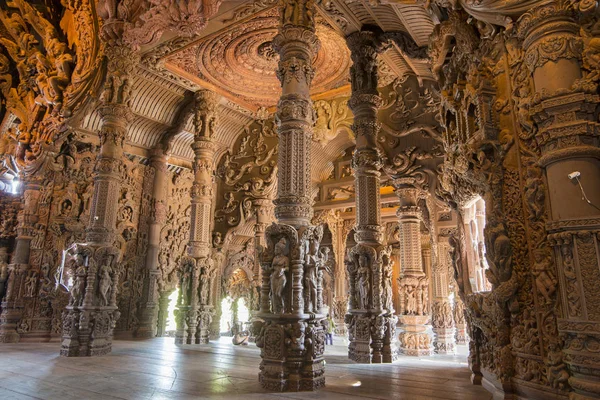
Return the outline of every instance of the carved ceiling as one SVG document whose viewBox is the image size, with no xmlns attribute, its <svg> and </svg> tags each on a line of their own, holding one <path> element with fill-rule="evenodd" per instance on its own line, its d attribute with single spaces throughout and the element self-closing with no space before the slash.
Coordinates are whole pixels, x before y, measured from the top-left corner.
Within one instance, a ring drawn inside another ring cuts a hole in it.
<svg viewBox="0 0 600 400">
<path fill-rule="evenodd" d="M 178 114 L 189 92 L 208 87 L 222 94 L 220 122 L 215 136 L 220 145 L 219 158 L 257 115 L 258 109 L 275 105 L 281 90 L 275 74 L 277 58 L 270 45 L 278 23 L 276 0 L 262 0 L 246 1 L 230 0 L 223 3 L 204 28 L 191 37 L 168 31 L 159 42 L 142 48 L 143 55 L 134 84 L 134 98 L 132 104 L 136 119 L 129 126 L 127 151 L 133 154 L 143 155 L 160 141 L 161 137 L 171 131 L 173 138 L 171 145 L 172 163 L 188 167 L 194 156 L 190 146 L 193 139 L 191 121 L 180 123 Z M 348 73 L 351 62 L 344 37 L 366 24 L 377 25 L 384 31 L 402 31 L 408 33 L 420 47 L 426 45 L 435 23 L 421 4 L 375 4 L 367 0 L 331 0 L 319 2 L 318 34 L 323 46 L 315 61 L 317 70 L 313 85 L 315 98 L 330 103 L 349 95 Z M 341 119 L 339 124 L 332 120 L 321 126 L 313 147 L 312 180 L 316 182 L 323 180 L 332 168 L 331 161 L 354 143 L 347 128 L 352 120 Z M 431 70 L 425 61 L 410 59 L 398 47 L 392 47 L 381 57 L 380 82 L 384 87 L 398 77 L 408 74 L 416 76 L 420 82 L 432 78 Z M 100 122 L 98 116 L 92 112 L 80 120 L 76 126 L 82 132 L 88 134 L 98 131 Z M 180 131 L 172 132 L 175 126 L 180 126 Z"/>
<path fill-rule="evenodd" d="M 268 107 L 276 105 L 281 91 L 279 82 L 275 74 L 279 57 L 270 44 L 276 34 L 280 17 L 277 9 L 273 7 L 256 15 L 250 19 L 240 21 L 224 28 L 216 33 L 198 40 L 167 58 L 165 64 L 167 69 L 206 88 L 214 90 L 240 104 L 254 110 L 260 107 Z M 316 74 L 312 84 L 312 94 L 317 95 L 348 85 L 350 61 L 350 54 L 344 39 L 330 27 L 322 23 L 317 25 L 317 34 L 321 42 L 321 48 L 314 62 Z"/>
</svg>

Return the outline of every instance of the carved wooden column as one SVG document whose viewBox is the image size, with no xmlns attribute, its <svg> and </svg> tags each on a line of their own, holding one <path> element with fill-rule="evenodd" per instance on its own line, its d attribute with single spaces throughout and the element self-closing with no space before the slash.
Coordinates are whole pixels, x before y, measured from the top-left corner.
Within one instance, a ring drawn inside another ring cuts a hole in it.
<svg viewBox="0 0 600 400">
<path fill-rule="evenodd" d="M 161 337 L 165 335 L 166 331 L 168 316 L 169 298 L 172 292 L 173 291 L 161 291 L 158 301 L 157 326 L 157 330 L 156 337 Z"/>
<path fill-rule="evenodd" d="M 455 326 L 455 341 L 457 345 L 464 345 L 468 344 L 469 339 L 467 334 L 466 325 L 464 305 L 460 297 L 457 293 L 454 298 L 453 314 L 453 318 Z"/>
<path fill-rule="evenodd" d="M 329 224 L 332 235 L 332 239 L 334 243 L 335 260 L 336 262 L 334 272 L 334 296 L 332 308 L 330 313 L 335 322 L 335 334 L 345 336 L 347 332 L 344 320 L 348 309 L 348 295 L 346 287 L 347 278 L 346 277 L 346 266 L 344 262 L 346 253 L 346 237 L 349 233 L 346 230 L 346 222 L 340 218 L 332 221 Z M 331 225 L 335 225 L 332 230 Z"/>
<path fill-rule="evenodd" d="M 397 189 L 401 204 L 397 212 L 399 220 L 399 237 L 401 256 L 401 271 L 399 281 L 402 308 L 400 312 L 400 320 L 403 331 L 399 335 L 401 353 L 418 356 L 433 354 L 432 339 L 427 323 L 430 318 L 430 314 L 427 303 L 429 287 L 429 282 L 424 270 L 421 253 L 421 241 L 420 228 L 422 216 L 422 212 L 417 203 L 420 192 L 416 189 Z"/>
<path fill-rule="evenodd" d="M 600 292 L 597 287 L 600 280 L 600 184 L 600 128 L 597 117 L 597 110 L 600 99 L 598 95 L 598 51 L 593 41 L 598 41 L 597 17 L 594 13 L 595 3 L 577 3 L 578 10 L 574 9 L 574 2 L 556 1 L 531 9 L 518 20 L 518 32 L 523 40 L 524 60 L 531 74 L 536 95 L 529 108 L 532 117 L 539 127 L 535 137 L 541 154 L 538 163 L 545 171 L 549 204 L 548 238 L 554 250 L 562 313 L 558 317 L 558 332 L 564 340 L 561 361 L 560 347 L 552 344 L 544 356 L 550 372 L 558 370 L 563 360 L 568 365 L 570 372 L 568 383 L 572 389 L 571 399 L 600 399 Z M 536 288 L 547 295 L 536 298 L 539 304 L 549 303 L 556 284 L 548 281 L 548 276 L 554 277 L 554 271 L 540 252 L 533 267 Z M 535 193 L 536 183 L 533 171 L 527 171 L 528 193 Z M 531 204 L 531 221 L 537 218 L 544 206 L 543 201 L 541 205 Z M 549 380 L 562 384 L 560 376 L 549 374 Z"/>
<path fill-rule="evenodd" d="M 107 354 L 111 351 L 113 330 L 120 314 L 117 308 L 116 298 L 120 271 L 119 260 L 121 256 L 120 250 L 113 245 L 115 240 L 118 202 L 121 188 L 121 166 L 123 162 L 123 145 L 126 137 L 128 125 L 134 117 L 129 106 L 135 68 L 139 61 L 139 51 L 111 37 L 105 50 L 108 63 L 106 80 L 102 97 L 102 101 L 97 110 L 102 120 L 102 126 L 99 133 L 100 141 L 100 149 L 94 169 L 94 191 L 89 224 L 86 230 L 86 243 L 78 244 L 73 248 L 70 264 L 75 283 L 71 291 L 71 298 L 63 317 L 63 331 L 61 349 L 61 356 L 90 356 Z"/>
<path fill-rule="evenodd" d="M 354 287 L 355 298 L 350 300 L 350 308 L 346 318 L 350 337 L 349 358 L 355 361 L 370 363 L 392 362 L 397 356 L 395 332 L 396 320 L 393 309 L 392 282 L 391 247 L 383 247 L 383 229 L 380 216 L 380 179 L 382 164 L 382 155 L 377 145 L 377 136 L 381 125 L 377 120 L 377 112 L 382 102 L 377 89 L 377 53 L 383 48 L 375 32 L 363 31 L 354 33 L 347 37 L 347 41 L 353 63 L 351 71 L 352 95 L 348 104 L 354 115 L 354 122 L 352 126 L 356 139 L 356 147 L 352 163 L 355 175 L 357 221 L 355 229 L 355 238 L 357 245 L 349 251 L 348 264 L 350 278 L 350 285 Z"/>
<path fill-rule="evenodd" d="M 435 352 L 439 354 L 454 354 L 456 344 L 452 302 L 450 300 L 450 278 L 448 274 L 450 269 L 449 246 L 447 239 L 445 241 L 438 239 L 437 248 L 437 260 L 432 270 L 432 292 L 433 298 L 431 314 L 431 322 L 434 335 L 435 335 L 433 344 Z"/>
<path fill-rule="evenodd" d="M 214 313 L 214 304 L 210 303 L 211 283 L 216 272 L 215 265 L 212 255 L 211 231 L 213 188 L 214 162 L 216 147 L 213 137 L 218 117 L 218 105 L 220 98 L 216 93 L 208 90 L 201 90 L 195 93 L 194 140 L 192 146 L 194 153 L 194 180 L 191 191 L 191 215 L 190 238 L 188 246 L 188 253 L 193 261 L 188 258 L 184 260 L 185 267 L 182 271 L 180 288 L 186 292 L 178 306 L 180 316 L 176 343 L 181 343 L 180 338 L 186 337 L 184 343 L 191 344 L 209 343 L 210 327 Z M 180 331 L 185 330 L 185 335 Z"/>
<path fill-rule="evenodd" d="M 5 295 L 2 304 L 2 311 L 0 315 L 0 343 L 15 343 L 19 341 L 21 335 L 17 332 L 17 328 L 22 316 L 24 306 L 23 301 L 23 297 L 25 293 L 25 281 L 30 263 L 30 247 L 35 229 L 35 225 L 39 218 L 37 213 L 40 195 L 40 184 L 33 182 L 25 182 L 23 192 L 23 208 L 18 217 L 17 235 L 15 246 L 10 263 L 7 268 L 8 272 Z"/>
<path fill-rule="evenodd" d="M 322 226 L 316 227 L 310 225 L 312 215 L 311 188 L 311 159 L 312 129 L 315 117 L 309 93 L 314 71 L 312 63 L 319 48 L 319 42 L 315 33 L 315 9 L 313 0 L 283 0 L 281 4 L 282 23 L 272 45 L 280 57 L 277 74 L 282 86 L 282 94 L 278 103 L 276 117 L 279 140 L 278 177 L 278 190 L 275 205 L 275 215 L 278 222 L 266 228 L 266 249 L 262 252 L 261 263 L 263 274 L 261 297 L 261 312 L 257 315 L 265 321 L 256 340 L 257 346 L 261 348 L 261 362 L 259 380 L 264 388 L 277 391 L 313 390 L 325 384 L 323 355 L 325 334 L 322 322 L 324 316 L 320 307 L 322 300 L 318 298 L 317 283 L 319 270 L 324 267 L 319 248 L 323 233 Z"/>
<path fill-rule="evenodd" d="M 159 265 L 160 237 L 160 232 L 162 227 L 166 220 L 167 200 L 167 185 L 168 181 L 167 166 L 167 157 L 162 146 L 152 150 L 150 157 L 150 167 L 154 169 L 153 192 L 153 212 L 150 218 L 146 259 L 146 274 L 144 280 L 139 319 L 139 323 L 135 332 L 135 337 L 150 338 L 157 336 L 157 324 L 159 295 L 158 280 L 160 273 Z"/>
</svg>

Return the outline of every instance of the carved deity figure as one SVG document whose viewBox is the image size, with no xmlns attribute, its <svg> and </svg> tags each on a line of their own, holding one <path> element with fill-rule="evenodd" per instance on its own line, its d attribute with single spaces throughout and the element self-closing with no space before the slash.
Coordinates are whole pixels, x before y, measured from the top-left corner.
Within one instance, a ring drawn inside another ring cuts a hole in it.
<svg viewBox="0 0 600 400">
<path fill-rule="evenodd" d="M 191 276 L 190 267 L 186 266 L 181 278 L 181 295 L 182 305 L 189 305 L 189 296 L 191 281 Z"/>
<path fill-rule="evenodd" d="M 319 243 L 317 238 L 313 236 L 307 241 L 306 264 L 306 270 L 304 278 L 304 283 L 308 301 L 306 305 L 307 310 L 312 311 L 317 307 L 317 270 L 319 266 L 319 255 L 318 257 Z"/>
<path fill-rule="evenodd" d="M 208 304 L 209 290 L 209 277 L 208 272 L 206 268 L 203 268 L 200 278 L 201 285 L 200 296 L 201 304 L 205 305 Z"/>
<path fill-rule="evenodd" d="M 291 25 L 310 26 L 314 25 L 314 17 L 313 13 L 315 0 L 291 0 L 283 3 L 283 11 L 281 12 L 282 18 L 282 25 Z"/>
<path fill-rule="evenodd" d="M 26 297 L 34 297 L 35 295 L 35 291 L 38 279 L 37 274 L 35 271 L 30 271 L 25 281 L 25 293 Z"/>
<path fill-rule="evenodd" d="M 286 273 L 289 269 L 289 259 L 286 253 L 287 242 L 285 238 L 281 238 L 274 246 L 274 257 L 272 263 L 272 270 L 270 278 L 273 313 L 280 313 L 284 312 L 284 291 L 287 281 Z"/>
<path fill-rule="evenodd" d="M 417 299 L 415 291 L 415 287 L 411 285 L 407 285 L 409 286 L 406 286 L 406 314 L 411 314 L 413 315 L 417 313 Z"/>
<path fill-rule="evenodd" d="M 569 378 L 569 373 L 565 364 L 564 364 L 561 350 L 554 344 L 551 344 L 549 350 L 547 354 L 547 361 L 548 367 L 547 374 L 547 378 L 552 387 L 556 389 L 564 390 Z"/>
<path fill-rule="evenodd" d="M 71 212 L 72 208 L 72 203 L 69 199 L 65 200 L 61 203 L 60 216 L 69 216 Z"/>
<path fill-rule="evenodd" d="M 112 286 L 111 267 L 107 264 L 105 264 L 100 267 L 99 274 L 100 275 L 99 282 L 100 306 L 107 306 L 109 302 L 109 294 Z"/>
<path fill-rule="evenodd" d="M 85 289 L 87 274 L 86 268 L 84 264 L 84 258 L 82 254 L 77 254 L 74 261 L 75 267 L 75 275 L 74 284 L 71 290 L 71 296 L 70 300 L 69 305 L 76 306 L 80 306 L 83 299 L 85 293 Z"/>
<path fill-rule="evenodd" d="M 551 275 L 551 264 L 548 257 L 543 250 L 535 250 L 534 255 L 535 263 L 534 263 L 532 272 L 535 278 L 536 287 L 543 296 L 547 304 L 552 302 L 551 297 L 556 290 L 556 286 L 554 278 Z"/>
<path fill-rule="evenodd" d="M 360 309 L 368 309 L 369 305 L 370 281 L 370 272 L 367 255 L 363 254 L 360 254 L 359 259 L 359 267 L 357 271 L 358 281 L 358 305 Z"/>
<path fill-rule="evenodd" d="M 537 167 L 529 167 L 527 170 L 527 178 L 525 184 L 525 194 L 527 199 L 527 203 L 532 213 L 532 217 L 536 220 L 540 218 L 544 208 L 545 193 L 543 181 L 541 177 L 541 170 Z"/>
</svg>

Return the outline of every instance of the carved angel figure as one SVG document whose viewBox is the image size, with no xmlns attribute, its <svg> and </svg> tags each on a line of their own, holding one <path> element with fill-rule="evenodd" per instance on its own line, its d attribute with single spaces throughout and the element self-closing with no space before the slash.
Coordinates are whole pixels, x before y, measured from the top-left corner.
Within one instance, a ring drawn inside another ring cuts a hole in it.
<svg viewBox="0 0 600 400">
<path fill-rule="evenodd" d="M 275 255 L 272 262 L 272 270 L 270 278 L 271 288 L 272 305 L 273 313 L 280 313 L 284 312 L 284 291 L 287 281 L 286 273 L 289 269 L 289 258 L 286 254 L 286 249 L 287 243 L 285 238 L 281 238 L 274 246 L 274 253 Z"/>
</svg>

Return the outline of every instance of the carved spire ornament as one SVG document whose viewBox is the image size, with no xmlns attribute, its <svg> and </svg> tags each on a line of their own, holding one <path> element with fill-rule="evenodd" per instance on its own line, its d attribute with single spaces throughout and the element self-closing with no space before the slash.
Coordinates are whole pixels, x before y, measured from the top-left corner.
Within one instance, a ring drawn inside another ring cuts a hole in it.
<svg viewBox="0 0 600 400">
<path fill-rule="evenodd" d="M 324 229 L 310 225 L 312 214 L 310 179 L 312 132 L 315 116 L 309 93 L 311 82 L 314 75 L 313 60 L 319 48 L 319 41 L 315 34 L 315 2 L 311 0 L 286 0 L 281 3 L 281 23 L 278 34 L 273 41 L 273 47 L 279 54 L 280 58 L 277 72 L 282 88 L 282 94 L 278 104 L 276 117 L 279 145 L 277 198 L 274 202 L 277 222 L 266 228 L 266 248 L 262 250 L 261 259 L 262 275 L 261 308 L 257 316 L 263 319 L 265 323 L 257 323 L 255 329 L 259 332 L 256 339 L 257 346 L 261 348 L 261 362 L 259 380 L 264 388 L 276 391 L 314 390 L 325 384 L 323 355 L 325 340 L 322 309 L 323 305 L 320 275 L 324 267 L 325 255 L 319 250 Z"/>
</svg>

